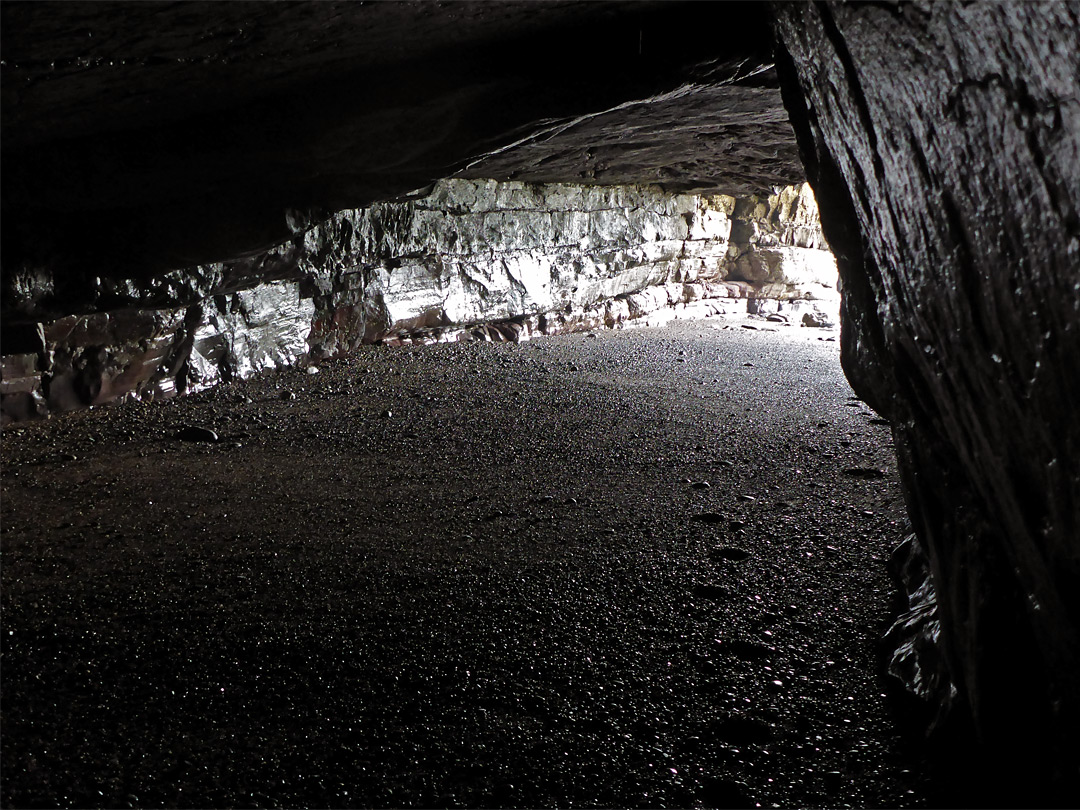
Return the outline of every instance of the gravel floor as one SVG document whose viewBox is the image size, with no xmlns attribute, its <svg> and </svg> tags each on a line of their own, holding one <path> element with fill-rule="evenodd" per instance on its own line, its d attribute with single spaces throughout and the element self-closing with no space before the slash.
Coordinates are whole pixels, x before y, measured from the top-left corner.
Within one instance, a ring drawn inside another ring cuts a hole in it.
<svg viewBox="0 0 1080 810">
<path fill-rule="evenodd" d="M 5 806 L 552 806 L 919 806 L 926 803 L 925 768 L 901 740 L 877 648 L 895 599 L 884 561 L 906 528 L 888 430 L 849 390 L 828 332 L 712 319 L 666 327 L 544 338 L 520 345 L 474 343 L 412 348 L 369 347 L 348 361 L 231 384 L 182 400 L 99 409 L 3 430 L 2 798 Z M 176 438 L 181 427 L 210 427 L 222 437 L 215 443 Z"/>
</svg>

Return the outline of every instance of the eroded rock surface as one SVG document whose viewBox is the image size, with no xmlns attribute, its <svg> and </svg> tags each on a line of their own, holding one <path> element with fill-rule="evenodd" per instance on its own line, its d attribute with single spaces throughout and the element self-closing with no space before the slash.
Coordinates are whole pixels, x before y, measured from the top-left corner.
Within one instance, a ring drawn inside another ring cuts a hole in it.
<svg viewBox="0 0 1080 810">
<path fill-rule="evenodd" d="M 1018 775 L 1005 802 L 1074 801 L 1080 781 L 1077 730 L 1080 726 L 1080 422 L 1075 418 L 1080 397 L 1080 204 L 1080 75 L 1076 72 L 1080 14 L 1076 4 L 776 5 L 785 97 L 844 283 L 844 362 L 856 391 L 891 418 L 913 521 L 929 552 L 950 669 L 986 745 L 980 767 Z"/>
<path fill-rule="evenodd" d="M 786 188 L 773 195 L 741 199 L 668 194 L 655 187 L 597 187 L 561 184 L 547 185 L 458 179 L 439 182 L 426 197 L 343 211 L 285 243 L 248 259 L 184 268 L 142 282 L 96 277 L 81 306 L 102 311 L 48 317 L 65 299 L 55 295 L 56 278 L 21 287 L 4 301 L 15 317 L 27 318 L 16 328 L 25 345 L 4 360 L 4 412 L 11 420 L 111 401 L 124 396 L 165 397 L 260 371 L 338 356 L 371 342 L 426 343 L 463 339 L 523 341 L 531 335 L 621 326 L 624 322 L 663 318 L 659 311 L 676 307 L 689 316 L 736 310 L 783 311 L 791 323 L 816 312 L 831 323 L 838 307 L 835 264 L 818 228 L 816 206 L 808 186 Z"/>
<path fill-rule="evenodd" d="M 227 8 L 215 3 L 164 4 L 4 2 L 2 10 L 4 157 L 4 271 L 50 266 L 71 274 L 86 253 L 97 255 L 112 277 L 141 276 L 264 250 L 291 237 L 296 221 L 397 197 L 463 170 L 473 178 L 618 184 L 663 183 L 669 191 L 745 196 L 804 179 L 771 65 L 765 7 L 757 3 L 648 2 L 249 3 Z M 588 164 L 575 165 L 590 145 L 597 147 Z"/>
</svg>

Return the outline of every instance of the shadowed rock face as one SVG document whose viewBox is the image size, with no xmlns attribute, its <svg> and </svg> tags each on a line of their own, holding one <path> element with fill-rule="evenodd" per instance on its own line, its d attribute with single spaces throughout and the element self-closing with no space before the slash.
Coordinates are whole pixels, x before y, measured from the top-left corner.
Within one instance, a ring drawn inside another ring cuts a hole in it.
<svg viewBox="0 0 1080 810">
<path fill-rule="evenodd" d="M 1066 800 L 1077 779 L 1076 728 L 1080 726 L 1080 550 L 1080 438 L 1077 316 L 1080 311 L 1078 8 L 1075 4 L 876 4 L 861 6 L 670 3 L 413 3 L 57 4 L 3 3 L 3 314 L 6 349 L 31 352 L 47 343 L 40 312 L 19 309 L 38 280 L 48 280 L 47 311 L 89 313 L 78 329 L 112 329 L 86 299 L 88 289 L 149 289 L 191 269 L 229 261 L 239 276 L 218 292 L 238 295 L 255 281 L 292 284 L 297 263 L 273 246 L 298 244 L 331 214 L 431 188 L 439 178 L 585 184 L 658 184 L 667 192 L 749 195 L 804 178 L 766 36 L 775 16 L 779 83 L 844 281 L 844 362 L 853 386 L 893 424 L 913 521 L 931 557 L 949 668 L 987 746 L 1011 766 L 997 778 L 1033 785 L 1045 777 Z M 203 314 L 178 309 L 131 325 L 132 334 L 188 334 L 189 352 Z M 173 343 L 147 340 L 127 364 L 174 363 Z M 236 305 L 245 320 L 281 307 L 253 293 Z M 744 275 L 771 273 L 766 243 L 755 259 L 746 258 Z M 311 319 L 314 305 L 302 301 L 288 319 Z M 108 360 L 90 352 L 86 365 Z"/>
<path fill-rule="evenodd" d="M 667 190 L 744 195 L 803 180 L 801 168 L 771 70 L 763 6 L 755 4 L 647 3 L 348 3 L 217 4 L 9 3 L 3 4 L 4 268 L 49 265 L 77 273 L 89 254 L 112 276 L 142 276 L 272 247 L 301 231 L 321 214 L 396 197 L 459 171 L 474 178 L 665 185 Z M 515 158 L 497 150 L 519 142 Z"/>
<path fill-rule="evenodd" d="M 1080 9 L 1074 4 L 837 6 L 791 4 L 776 6 L 786 100 L 845 285 L 844 367 L 856 390 L 892 421 L 912 519 L 929 550 L 950 665 L 989 751 L 1027 779 L 1052 778 L 1075 789 L 1078 783 L 1077 730 L 1080 726 L 1080 547 L 1077 542 L 1080 513 L 1080 324 L 1080 79 L 1077 72 Z"/>
</svg>

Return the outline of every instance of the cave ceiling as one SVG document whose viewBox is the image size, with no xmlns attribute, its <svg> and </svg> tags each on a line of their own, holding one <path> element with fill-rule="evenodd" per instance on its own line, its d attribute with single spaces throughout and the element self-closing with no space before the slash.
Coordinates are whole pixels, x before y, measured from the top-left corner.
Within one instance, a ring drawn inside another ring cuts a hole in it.
<svg viewBox="0 0 1080 810">
<path fill-rule="evenodd" d="M 325 213 L 406 195 L 446 176 L 592 184 L 657 184 L 667 190 L 742 195 L 801 180 L 804 174 L 773 71 L 767 10 L 762 4 L 635 2 L 432 2 L 70 3 L 4 2 L 2 9 L 2 64 L 4 268 L 45 264 L 57 271 L 92 254 L 110 274 L 138 277 L 198 262 L 231 258 L 280 242 Z"/>
</svg>

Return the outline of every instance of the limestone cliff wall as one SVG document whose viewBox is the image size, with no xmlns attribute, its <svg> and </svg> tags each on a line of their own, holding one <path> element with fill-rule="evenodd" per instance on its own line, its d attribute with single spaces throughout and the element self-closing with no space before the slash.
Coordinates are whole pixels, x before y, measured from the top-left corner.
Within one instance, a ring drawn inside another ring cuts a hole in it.
<svg viewBox="0 0 1080 810">
<path fill-rule="evenodd" d="M 0 383 L 5 421 L 132 397 L 165 397 L 269 369 L 336 356 L 369 342 L 428 342 L 465 339 L 522 340 L 532 335 L 615 326 L 675 307 L 705 315 L 763 299 L 807 303 L 833 319 L 838 308 L 835 264 L 817 225 L 817 209 L 808 186 L 783 188 L 771 196 L 740 199 L 665 193 L 657 187 L 536 184 L 457 179 L 440 181 L 424 196 L 340 212 L 271 250 L 232 262 L 197 265 L 140 281 L 87 275 L 83 280 L 53 279 L 45 268 L 18 276 L 5 294 L 8 316 Z M 64 313 L 65 300 L 79 301 L 80 311 Z"/>
</svg>

